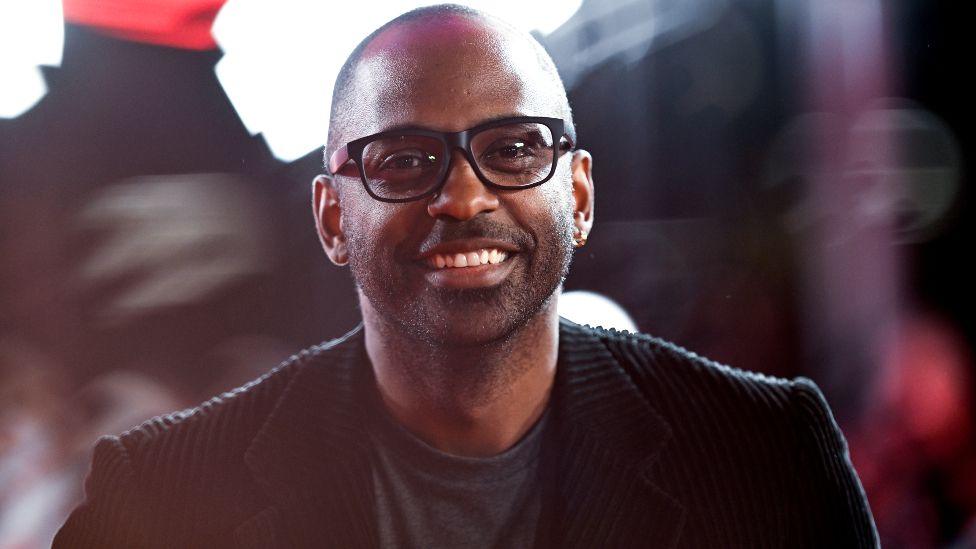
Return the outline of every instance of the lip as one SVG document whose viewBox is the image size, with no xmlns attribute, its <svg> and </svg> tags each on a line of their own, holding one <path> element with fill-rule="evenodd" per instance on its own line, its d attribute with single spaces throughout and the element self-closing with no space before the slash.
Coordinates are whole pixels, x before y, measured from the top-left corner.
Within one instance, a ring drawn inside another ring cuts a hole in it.
<svg viewBox="0 0 976 549">
<path fill-rule="evenodd" d="M 490 249 L 494 248 L 512 255 L 520 252 L 519 248 L 508 242 L 486 238 L 474 238 L 472 239 L 459 239 L 442 242 L 432 247 L 421 250 L 421 253 L 415 258 L 418 260 L 424 260 L 436 254 L 446 254 L 465 253 L 475 251 L 482 249 Z M 504 262 L 497 265 L 502 265 L 506 262 Z M 476 269 L 475 266 L 470 269 Z"/>
<path fill-rule="evenodd" d="M 437 269 L 428 265 L 423 260 L 419 263 L 425 271 L 425 279 L 433 286 L 443 288 L 461 289 L 484 288 L 495 286 L 503 282 L 509 275 L 515 266 L 515 262 L 519 260 L 520 254 L 510 252 L 509 256 L 505 261 L 495 264 L 484 264 L 472 267 L 448 268 Z M 449 252 L 430 252 L 434 253 L 451 253 Z"/>
</svg>

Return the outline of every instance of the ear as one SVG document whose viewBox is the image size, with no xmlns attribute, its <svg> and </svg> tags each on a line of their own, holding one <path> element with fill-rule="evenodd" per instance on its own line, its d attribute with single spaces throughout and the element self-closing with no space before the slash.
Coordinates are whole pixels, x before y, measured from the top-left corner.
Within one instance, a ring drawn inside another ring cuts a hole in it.
<svg viewBox="0 0 976 549">
<path fill-rule="evenodd" d="M 586 151 L 581 149 L 574 152 L 571 165 L 572 175 L 572 191 L 574 202 L 574 223 L 577 229 L 585 235 L 590 233 L 593 224 L 594 206 L 594 186 L 592 174 L 592 156 Z"/>
<path fill-rule="evenodd" d="M 341 213 L 338 194 L 334 184 L 334 180 L 328 175 L 318 175 L 312 181 L 312 204 L 318 236 L 325 252 L 331 261 L 338 266 L 346 265 L 348 261 L 348 254 L 345 236 L 342 230 Z"/>
</svg>

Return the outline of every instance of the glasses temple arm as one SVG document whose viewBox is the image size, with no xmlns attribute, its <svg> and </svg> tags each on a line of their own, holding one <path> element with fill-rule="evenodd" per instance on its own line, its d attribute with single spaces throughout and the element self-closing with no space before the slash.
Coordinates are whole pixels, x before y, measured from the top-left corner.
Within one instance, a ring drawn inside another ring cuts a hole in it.
<svg viewBox="0 0 976 549">
<path fill-rule="evenodd" d="M 350 159 L 347 146 L 341 146 L 330 157 L 327 168 L 330 174 L 335 175 Z"/>
</svg>

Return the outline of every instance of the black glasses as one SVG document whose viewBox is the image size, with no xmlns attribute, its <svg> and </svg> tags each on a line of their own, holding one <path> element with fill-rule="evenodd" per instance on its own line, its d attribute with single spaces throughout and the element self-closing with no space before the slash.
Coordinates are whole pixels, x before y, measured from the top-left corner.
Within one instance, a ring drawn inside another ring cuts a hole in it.
<svg viewBox="0 0 976 549">
<path fill-rule="evenodd" d="M 460 132 L 448 133 L 422 129 L 411 129 L 387 131 L 357 139 L 340 148 L 331 156 L 328 167 L 331 174 L 350 176 L 348 162 L 354 162 L 367 192 L 375 199 L 386 202 L 405 202 L 415 200 L 437 193 L 447 180 L 451 162 L 451 150 L 460 148 L 479 179 L 488 187 L 506 190 L 526 189 L 546 182 L 553 176 L 560 156 L 574 147 L 565 132 L 563 119 L 544 117 L 514 117 L 487 122 Z"/>
</svg>

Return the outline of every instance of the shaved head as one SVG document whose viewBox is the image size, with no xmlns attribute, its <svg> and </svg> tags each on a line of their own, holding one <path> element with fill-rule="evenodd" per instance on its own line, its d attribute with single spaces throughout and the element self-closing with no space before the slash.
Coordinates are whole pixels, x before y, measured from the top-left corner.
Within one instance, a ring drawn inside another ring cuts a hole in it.
<svg viewBox="0 0 976 549">
<path fill-rule="evenodd" d="M 332 100 L 328 141 L 324 152 L 326 160 L 344 142 L 385 128 L 363 128 L 357 123 L 362 117 L 362 106 L 370 102 L 375 105 L 380 102 L 388 109 L 396 109 L 397 94 L 410 92 L 406 88 L 431 64 L 444 63 L 444 52 L 458 52 L 459 77 L 480 77 L 473 69 L 465 71 L 464 51 L 482 57 L 485 62 L 497 64 L 500 70 L 515 71 L 524 76 L 546 101 L 552 105 L 548 108 L 567 122 L 567 135 L 575 142 L 575 131 L 565 90 L 554 63 L 541 44 L 530 35 L 500 19 L 464 6 L 446 4 L 415 9 L 399 16 L 380 27 L 360 42 L 344 63 L 336 79 Z M 376 90 L 377 71 L 383 71 L 383 90 Z"/>
</svg>

